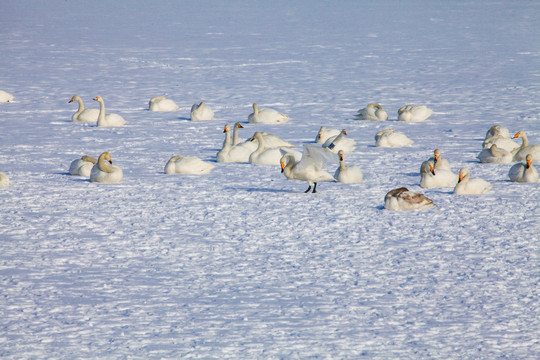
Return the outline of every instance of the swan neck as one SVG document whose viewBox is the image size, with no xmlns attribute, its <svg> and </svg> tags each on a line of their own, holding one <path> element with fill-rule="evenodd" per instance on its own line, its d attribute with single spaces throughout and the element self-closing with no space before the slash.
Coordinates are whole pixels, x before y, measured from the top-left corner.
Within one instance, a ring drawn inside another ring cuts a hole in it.
<svg viewBox="0 0 540 360">
<path fill-rule="evenodd" d="M 100 109 L 98 119 L 98 125 L 104 123 L 105 121 L 105 106 L 103 100 L 100 98 L 98 101 L 100 105 Z"/>
<path fill-rule="evenodd" d="M 239 131 L 237 126 L 235 126 L 233 132 L 233 136 L 232 145 L 236 145 L 241 142 L 240 141 L 239 137 L 238 132 Z"/>
<path fill-rule="evenodd" d="M 106 161 L 104 156 L 103 155 L 99 157 L 98 162 L 99 169 L 104 172 L 111 173 L 114 171 L 113 167 Z"/>
</svg>

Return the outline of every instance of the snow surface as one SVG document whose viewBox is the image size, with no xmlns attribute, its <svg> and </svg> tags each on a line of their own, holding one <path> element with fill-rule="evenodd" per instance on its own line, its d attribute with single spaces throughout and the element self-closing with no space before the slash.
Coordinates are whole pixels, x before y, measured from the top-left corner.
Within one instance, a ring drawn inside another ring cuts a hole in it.
<svg viewBox="0 0 540 360">
<path fill-rule="evenodd" d="M 539 184 L 514 184 L 506 177 L 511 164 L 479 164 L 476 159 L 488 127 L 499 123 L 514 132 L 525 129 L 531 143 L 540 143 L 540 3 L 535 1 L 344 1 L 317 3 L 306 1 L 179 1 L 2 1 L 0 5 L 0 88 L 15 95 L 13 103 L 0 104 L 0 169 L 10 176 L 11 186 L 0 190 L 0 358 L 212 358 L 535 359 L 540 358 L 539 329 Z M 243 138 L 258 130 L 273 132 L 298 146 L 313 140 L 320 125 L 347 130 L 358 146 L 345 160 L 362 168 L 365 180 L 360 184 L 319 183 L 318 194 L 304 194 L 306 183 L 286 180 L 277 167 L 221 163 L 207 176 L 164 175 L 163 167 L 172 154 L 193 155 L 212 162 L 223 141 L 223 125 L 244 122 Z M 456 172 L 463 166 L 494 185 L 490 193 L 479 196 L 454 196 L 449 188 L 419 189 L 419 166 L 438 147 Z M 115 163 L 124 169 L 124 181 L 117 185 L 96 184 L 67 174 L 70 162 L 84 154 L 96 156 L 109 150 Z M 75 94 L 81 95 L 87 107 L 98 108 L 92 97 L 103 96 L 108 112 L 120 113 L 128 122 L 124 128 L 103 128 L 69 121 L 77 106 L 67 102 Z M 437 204 L 431 211 L 393 212 L 382 209 L 385 192 L 402 185 L 423 192 Z M 292 119 L 287 125 L 247 125 L 252 102 L 287 113 Z M 376 148 L 373 136 L 389 126 L 404 133 L 416 143 L 410 148 Z M 435 112 L 426 123 L 397 123 L 397 109 L 408 103 L 429 105 Z M 385 123 L 352 120 L 356 111 L 371 102 L 380 102 L 390 116 Z M 203 100 L 215 111 L 216 121 L 189 122 L 189 107 Z M 147 112 L 150 97 L 167 96 L 182 107 L 175 113 Z"/>
</svg>

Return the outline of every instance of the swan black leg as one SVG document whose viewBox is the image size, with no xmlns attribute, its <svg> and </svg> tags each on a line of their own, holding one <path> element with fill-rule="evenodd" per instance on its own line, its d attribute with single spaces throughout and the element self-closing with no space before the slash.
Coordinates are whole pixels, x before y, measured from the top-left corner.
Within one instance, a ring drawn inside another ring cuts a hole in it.
<svg viewBox="0 0 540 360">
<path fill-rule="evenodd" d="M 311 189 L 311 185 L 310 184 L 308 188 L 305 192 L 304 190 L 304 193 L 308 193 Z"/>
<path fill-rule="evenodd" d="M 317 184 L 315 181 L 312 193 L 316 193 L 316 190 Z"/>
</svg>

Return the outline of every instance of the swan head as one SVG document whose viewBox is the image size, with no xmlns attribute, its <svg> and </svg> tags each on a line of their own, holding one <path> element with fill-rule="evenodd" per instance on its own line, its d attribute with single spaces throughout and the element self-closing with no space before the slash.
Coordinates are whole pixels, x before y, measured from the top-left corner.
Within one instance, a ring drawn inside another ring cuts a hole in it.
<svg viewBox="0 0 540 360">
<path fill-rule="evenodd" d="M 371 103 L 367 105 L 367 108 L 377 108 L 382 110 L 382 106 L 380 104 L 376 103 Z"/>
<path fill-rule="evenodd" d="M 112 163 L 112 158 L 109 152 L 105 152 L 100 155 L 100 159 L 105 160 L 103 161 L 108 161 L 111 165 Z"/>
<path fill-rule="evenodd" d="M 69 103 L 70 103 L 77 100 L 78 96 L 76 95 L 72 97 L 68 102 Z"/>
<path fill-rule="evenodd" d="M 428 162 L 427 167 L 429 168 L 429 172 L 433 175 L 435 175 L 435 173 L 434 164 L 432 162 Z"/>
<path fill-rule="evenodd" d="M 240 128 L 244 128 L 241 124 L 237 122 L 236 124 L 235 122 L 235 127 Z"/>
<path fill-rule="evenodd" d="M 224 128 L 223 133 L 229 132 L 230 130 L 229 131 L 229 126 L 227 123 Z"/>
<path fill-rule="evenodd" d="M 513 137 L 513 138 L 517 138 L 521 137 L 523 138 L 525 134 L 523 131 L 520 131 L 516 133 Z"/>
<path fill-rule="evenodd" d="M 339 150 L 338 152 L 339 160 L 342 161 L 344 160 L 344 154 L 343 150 Z"/>
<path fill-rule="evenodd" d="M 409 110 L 412 106 L 413 105 L 406 105 L 402 107 L 398 110 L 398 114 L 400 114 L 404 112 L 405 111 Z"/>
<path fill-rule="evenodd" d="M 470 175 L 470 174 L 469 170 L 466 168 L 461 168 L 459 172 L 459 177 L 458 182 L 461 182 L 465 176 L 466 177 Z"/>
<path fill-rule="evenodd" d="M 439 160 L 441 153 L 439 149 L 435 149 L 434 152 L 434 163 L 437 164 L 435 163 Z"/>
<path fill-rule="evenodd" d="M 346 129 L 343 129 L 342 132 L 344 135 L 347 135 L 347 133 Z"/>
<path fill-rule="evenodd" d="M 102 98 L 98 96 L 96 96 L 96 97 L 92 99 L 95 101 L 102 101 Z"/>
<path fill-rule="evenodd" d="M 526 168 L 529 169 L 531 167 L 532 163 L 532 155 L 530 154 L 529 153 L 526 157 Z"/>
</svg>

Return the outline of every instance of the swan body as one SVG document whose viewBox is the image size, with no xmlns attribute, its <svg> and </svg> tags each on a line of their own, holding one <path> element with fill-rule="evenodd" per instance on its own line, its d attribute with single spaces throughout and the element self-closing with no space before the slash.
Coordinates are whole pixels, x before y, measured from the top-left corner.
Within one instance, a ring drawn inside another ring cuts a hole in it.
<svg viewBox="0 0 540 360">
<path fill-rule="evenodd" d="M 425 161 L 421 164 L 420 173 L 422 173 L 422 168 L 424 168 L 424 166 L 430 166 L 426 164 L 429 162 L 432 162 L 435 170 L 446 170 L 451 171 L 450 165 L 448 161 L 448 160 L 441 157 L 441 153 L 439 149 L 435 149 L 434 152 L 434 156 Z"/>
<path fill-rule="evenodd" d="M 224 128 L 225 138 L 222 149 L 218 152 L 216 156 L 217 162 L 223 163 L 236 162 L 248 162 L 250 154 L 257 149 L 257 144 L 253 144 L 249 141 L 247 142 L 241 143 L 233 147 L 231 143 L 230 129 L 228 123 Z"/>
<path fill-rule="evenodd" d="M 449 170 L 439 169 L 441 170 L 435 170 L 433 162 L 427 160 L 421 169 L 421 180 L 420 185 L 422 188 L 445 187 L 455 187 L 458 181 L 458 175 L 454 174 Z"/>
<path fill-rule="evenodd" d="M 532 156 L 532 161 L 540 161 L 540 144 L 529 145 L 527 137 L 524 131 L 520 131 L 514 135 L 514 139 L 519 137 L 522 138 L 522 145 L 518 148 L 513 151 L 514 156 L 513 157 L 513 161 L 519 161 L 526 160 L 527 156 L 530 155 Z"/>
<path fill-rule="evenodd" d="M 384 207 L 388 210 L 400 211 L 403 210 L 423 210 L 428 209 L 434 206 L 433 201 L 422 194 L 413 192 L 404 187 L 392 190 L 385 195 L 385 203 Z"/>
<path fill-rule="evenodd" d="M 494 136 L 487 138 L 483 143 L 483 149 L 490 148 L 492 144 L 493 145 L 497 145 L 498 148 L 506 151 L 511 152 L 519 148 L 520 146 L 518 143 L 511 139 L 507 138 L 505 138 L 501 135 L 494 135 Z"/>
<path fill-rule="evenodd" d="M 354 117 L 358 120 L 384 121 L 388 120 L 388 115 L 381 105 L 377 103 L 369 103 L 365 108 L 358 110 L 357 114 Z"/>
<path fill-rule="evenodd" d="M 96 164 L 92 168 L 90 176 L 90 182 L 96 182 L 109 184 L 116 183 L 121 183 L 123 176 L 123 172 L 121 168 L 117 166 L 112 164 L 112 159 L 110 153 L 105 152 L 100 155 Z"/>
<path fill-rule="evenodd" d="M 326 140 L 322 146 L 324 148 L 326 148 L 332 152 L 337 154 L 341 149 L 345 153 L 349 153 L 353 151 L 355 147 L 355 140 L 353 139 L 343 137 L 348 134 L 347 133 L 346 129 L 343 129 L 339 135 L 331 137 Z"/>
<path fill-rule="evenodd" d="M 97 96 L 93 100 L 99 102 L 100 106 L 99 114 L 97 122 L 97 127 L 119 127 L 125 125 L 126 121 L 123 117 L 117 114 L 106 114 L 105 109 L 104 101 L 101 97 Z"/>
<path fill-rule="evenodd" d="M 532 156 L 529 154 L 526 158 L 526 164 L 520 163 L 514 164 L 510 169 L 508 175 L 511 181 L 516 182 L 537 182 L 539 178 L 538 172 L 532 163 Z"/>
<path fill-rule="evenodd" d="M 432 115 L 433 111 L 429 108 L 425 106 L 420 106 L 406 105 L 398 110 L 398 120 L 402 121 L 411 122 L 419 122 L 424 121 Z"/>
<path fill-rule="evenodd" d="M 347 183 L 354 183 L 361 182 L 363 178 L 362 170 L 356 165 L 350 166 L 346 166 L 344 160 L 344 154 L 342 150 L 338 151 L 339 161 L 339 166 L 335 172 L 334 177 L 338 182 Z"/>
<path fill-rule="evenodd" d="M 396 131 L 392 129 L 386 129 L 378 132 L 375 136 L 376 147 L 407 147 L 412 145 L 413 141 L 404 134 Z"/>
<path fill-rule="evenodd" d="M 248 117 L 248 123 L 255 123 L 278 124 L 282 124 L 286 123 L 290 120 L 289 116 L 288 116 L 270 108 L 261 108 L 259 109 L 257 104 L 253 102 L 253 112 Z"/>
<path fill-rule="evenodd" d="M 215 165 L 204 161 L 197 157 L 177 155 L 170 158 L 165 167 L 164 172 L 167 174 L 195 174 L 197 175 L 208 174 L 211 170 L 215 168 Z"/>
<path fill-rule="evenodd" d="M 327 139 L 331 137 L 335 137 L 340 134 L 341 130 L 335 129 L 330 128 L 330 129 L 325 126 L 321 126 L 317 135 L 314 142 L 322 144 L 325 143 Z"/>
<path fill-rule="evenodd" d="M 149 104 L 149 111 L 151 111 L 166 112 L 179 110 L 179 107 L 174 101 L 161 96 L 159 97 L 154 97 L 150 99 Z"/>
<path fill-rule="evenodd" d="M 85 109 L 84 104 L 82 100 L 79 95 L 75 95 L 69 100 L 68 104 L 74 101 L 77 101 L 79 106 L 77 111 L 72 116 L 72 122 L 97 122 L 99 115 L 100 110 L 91 108 Z"/>
<path fill-rule="evenodd" d="M 0 90 L 0 103 L 9 102 L 11 102 L 14 98 L 14 96 L 6 91 Z"/>
<path fill-rule="evenodd" d="M 500 135 L 504 138 L 510 139 L 510 134 L 509 129 L 500 125 L 493 125 L 486 133 L 485 140 L 496 135 Z"/>
<path fill-rule="evenodd" d="M 495 144 L 492 144 L 490 148 L 484 149 L 479 153 L 477 157 L 481 163 L 497 163 L 502 164 L 511 163 L 513 157 L 511 153 L 504 149 L 500 148 Z"/>
<path fill-rule="evenodd" d="M 453 193 L 458 195 L 471 194 L 482 194 L 487 192 L 493 187 L 490 183 L 482 179 L 478 178 L 470 179 L 470 171 L 466 168 L 461 168 L 459 173 L 459 177 L 458 182 L 454 188 Z"/>
<path fill-rule="evenodd" d="M 214 120 L 214 111 L 213 111 L 207 106 L 206 105 L 204 101 L 200 102 L 202 103 L 192 105 L 191 112 L 190 116 L 192 121 L 213 120 Z"/>
<path fill-rule="evenodd" d="M 7 175 L 3 172 L 0 171 L 0 188 L 7 187 L 9 186 L 9 179 Z"/>
<path fill-rule="evenodd" d="M 281 171 L 288 180 L 296 180 L 307 181 L 309 186 L 305 193 L 309 192 L 314 185 L 312 193 L 316 192 L 317 183 L 323 181 L 335 181 L 334 177 L 324 169 L 327 159 L 326 150 L 316 146 L 305 144 L 301 160 L 297 162 L 294 155 L 290 153 L 285 154 L 280 158 Z"/>
<path fill-rule="evenodd" d="M 97 159 L 87 155 L 85 155 L 80 158 L 73 160 L 70 165 L 69 172 L 72 175 L 78 175 L 86 177 L 89 177 L 93 166 L 97 163 Z"/>
<path fill-rule="evenodd" d="M 263 135 L 259 132 L 255 132 L 252 138 L 252 141 L 257 140 L 258 144 L 256 151 L 252 152 L 249 157 L 249 161 L 251 164 L 262 165 L 279 165 L 282 154 L 279 148 L 269 148 L 265 146 L 265 141 Z"/>
</svg>

